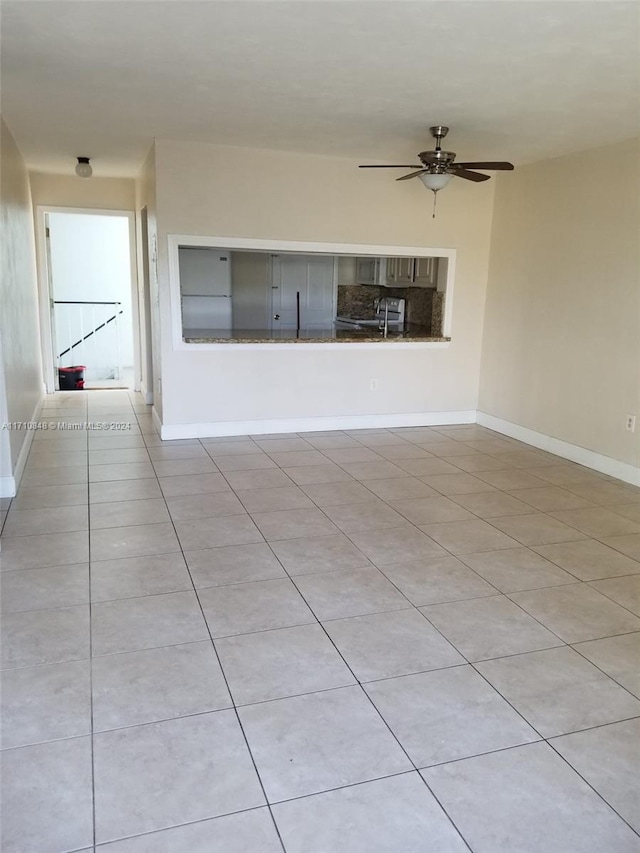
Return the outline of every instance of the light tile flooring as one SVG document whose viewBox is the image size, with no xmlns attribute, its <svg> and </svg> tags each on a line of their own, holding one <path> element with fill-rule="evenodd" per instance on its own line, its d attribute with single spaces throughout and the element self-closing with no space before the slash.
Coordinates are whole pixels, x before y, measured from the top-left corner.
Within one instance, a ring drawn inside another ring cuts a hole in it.
<svg viewBox="0 0 640 853">
<path fill-rule="evenodd" d="M 636 775 L 640 746 L 640 490 L 473 425 L 160 442 L 147 407 L 127 392 L 101 391 L 48 396 L 41 416 L 44 423 L 129 423 L 130 429 L 36 431 L 19 495 L 8 508 L 2 542 L 3 850 L 9 853 L 56 853 L 79 850 L 131 853 L 569 853 L 640 852 L 640 785 Z"/>
</svg>

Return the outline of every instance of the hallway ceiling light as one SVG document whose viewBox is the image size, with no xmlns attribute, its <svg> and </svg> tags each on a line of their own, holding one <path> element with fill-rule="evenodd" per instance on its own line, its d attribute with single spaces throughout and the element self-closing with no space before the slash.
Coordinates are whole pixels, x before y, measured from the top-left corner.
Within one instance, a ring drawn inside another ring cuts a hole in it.
<svg viewBox="0 0 640 853">
<path fill-rule="evenodd" d="M 77 157 L 78 162 L 75 168 L 75 171 L 78 176 L 82 178 L 88 178 L 92 176 L 93 172 L 92 168 L 90 164 L 90 158 L 86 157 Z"/>
</svg>

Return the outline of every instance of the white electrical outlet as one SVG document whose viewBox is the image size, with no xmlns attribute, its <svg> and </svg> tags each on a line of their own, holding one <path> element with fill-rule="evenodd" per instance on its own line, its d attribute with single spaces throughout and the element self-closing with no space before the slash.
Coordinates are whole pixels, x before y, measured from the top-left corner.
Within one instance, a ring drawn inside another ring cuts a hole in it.
<svg viewBox="0 0 640 853">
<path fill-rule="evenodd" d="M 627 430 L 631 432 L 635 432 L 636 422 L 636 416 L 630 414 L 626 416 L 626 423 L 625 425 Z"/>
<path fill-rule="evenodd" d="M 378 390 L 378 379 L 373 377 L 370 381 L 370 391 L 374 391 Z"/>
</svg>

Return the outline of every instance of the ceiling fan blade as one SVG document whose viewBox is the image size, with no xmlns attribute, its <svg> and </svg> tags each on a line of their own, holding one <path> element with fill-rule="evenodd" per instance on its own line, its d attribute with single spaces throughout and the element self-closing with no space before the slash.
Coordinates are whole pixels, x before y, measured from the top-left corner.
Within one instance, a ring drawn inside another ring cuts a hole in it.
<svg viewBox="0 0 640 853">
<path fill-rule="evenodd" d="M 482 182 L 490 179 L 491 176 L 486 175 L 476 172 L 471 171 L 464 169 L 459 168 L 455 169 L 450 169 L 449 171 L 452 175 L 476 182 Z"/>
<path fill-rule="evenodd" d="M 470 169 L 504 170 L 513 170 L 514 168 L 513 164 L 505 161 L 496 161 L 492 162 L 470 162 L 456 163 L 452 164 L 452 168 L 456 168 L 460 167 Z"/>
<path fill-rule="evenodd" d="M 413 172 L 396 179 L 397 181 L 401 181 L 413 178 L 427 172 L 428 170 L 421 168 L 419 171 Z"/>
<path fill-rule="evenodd" d="M 406 168 L 421 169 L 424 167 L 421 165 L 389 165 L 386 164 L 382 165 L 360 165 L 359 168 Z"/>
</svg>

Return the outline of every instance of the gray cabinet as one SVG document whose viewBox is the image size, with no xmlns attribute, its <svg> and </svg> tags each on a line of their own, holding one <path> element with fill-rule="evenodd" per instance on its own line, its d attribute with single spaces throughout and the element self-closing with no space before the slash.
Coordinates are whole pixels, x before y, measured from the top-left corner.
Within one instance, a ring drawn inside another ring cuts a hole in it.
<svg viewBox="0 0 640 853">
<path fill-rule="evenodd" d="M 356 259 L 356 284 L 375 285 L 382 283 L 380 282 L 381 267 L 383 259 L 375 257 L 360 257 Z"/>
<path fill-rule="evenodd" d="M 399 286 L 410 285 L 413 281 L 414 258 L 409 258 L 402 257 L 398 258 L 386 258 L 386 283 L 389 285 Z"/>
<path fill-rule="evenodd" d="M 430 257 L 428 258 L 414 258 L 414 283 L 422 286 L 435 288 L 437 285 L 437 277 L 438 259 Z"/>
<path fill-rule="evenodd" d="M 358 257 L 356 261 L 356 284 L 395 287 L 418 286 L 429 288 L 437 288 L 437 278 L 438 258 L 432 257 L 413 258 L 409 257 L 382 258 L 372 257 Z"/>
</svg>

